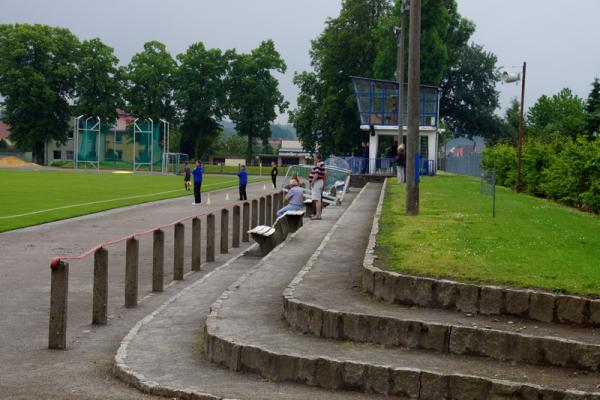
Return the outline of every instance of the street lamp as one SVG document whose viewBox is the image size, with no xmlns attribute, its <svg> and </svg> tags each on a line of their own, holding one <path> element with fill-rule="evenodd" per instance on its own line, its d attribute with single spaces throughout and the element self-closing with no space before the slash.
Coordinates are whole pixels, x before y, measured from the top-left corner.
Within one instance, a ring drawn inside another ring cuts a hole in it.
<svg viewBox="0 0 600 400">
<path fill-rule="evenodd" d="M 522 66 L 522 72 L 519 74 L 511 74 L 506 71 L 502 73 L 501 78 L 504 83 L 512 83 L 521 81 L 521 99 L 520 104 L 519 127 L 518 134 L 517 153 L 516 178 L 515 190 L 520 193 L 521 187 L 521 169 L 522 149 L 525 132 L 524 123 L 524 101 L 525 89 L 526 67 L 526 62 L 524 62 Z"/>
</svg>

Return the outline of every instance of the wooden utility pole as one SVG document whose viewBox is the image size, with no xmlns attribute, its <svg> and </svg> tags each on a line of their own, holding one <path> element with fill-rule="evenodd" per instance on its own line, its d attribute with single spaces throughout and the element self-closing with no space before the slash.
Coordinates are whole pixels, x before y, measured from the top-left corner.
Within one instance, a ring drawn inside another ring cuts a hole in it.
<svg viewBox="0 0 600 400">
<path fill-rule="evenodd" d="M 521 192 L 521 169 L 522 149 L 524 138 L 525 133 L 524 120 L 524 102 L 525 90 L 526 68 L 526 62 L 524 62 L 522 68 L 521 97 L 518 135 L 517 152 L 516 179 L 516 183 L 515 188 L 516 192 Z"/>
<path fill-rule="evenodd" d="M 400 26 L 396 29 L 397 43 L 397 56 L 396 75 L 399 86 L 398 101 L 397 107 L 398 115 L 398 144 L 403 144 L 403 127 L 404 123 L 403 118 L 403 107 L 402 109 L 404 93 L 403 95 L 404 69 L 404 19 L 405 3 L 403 1 L 400 7 Z"/>
<path fill-rule="evenodd" d="M 410 5 L 409 57 L 408 70 L 408 131 L 407 135 L 406 188 L 406 211 L 407 215 L 419 215 L 419 186 L 417 174 L 419 167 L 416 163 L 417 147 L 419 136 L 419 125 L 420 71 L 420 50 L 421 10 L 421 0 L 411 0 Z"/>
</svg>

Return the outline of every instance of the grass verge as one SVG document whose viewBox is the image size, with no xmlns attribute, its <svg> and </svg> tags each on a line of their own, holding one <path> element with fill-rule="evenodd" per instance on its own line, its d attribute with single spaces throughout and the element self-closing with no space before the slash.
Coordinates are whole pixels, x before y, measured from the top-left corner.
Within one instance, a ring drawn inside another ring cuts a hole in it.
<svg viewBox="0 0 600 400">
<path fill-rule="evenodd" d="M 377 250 L 379 267 L 416 274 L 475 282 L 500 284 L 590 295 L 600 295 L 600 217 L 559 205 L 550 201 L 512 192 L 505 188 L 497 187 L 497 215 L 494 219 L 491 214 L 491 196 L 483 196 L 479 194 L 480 182 L 475 178 L 447 175 L 440 175 L 420 181 L 420 215 L 416 217 L 405 216 L 405 187 L 390 179 L 383 207 Z"/>
<path fill-rule="evenodd" d="M 183 196 L 191 196 L 192 192 L 183 191 L 183 178 L 178 176 L 139 174 L 117 174 L 90 172 L 33 171 L 23 170 L 0 170 L 0 232 L 59 220 L 125 206 Z M 230 176 L 204 176 L 202 191 L 208 191 L 238 186 L 238 178 Z M 250 178 L 250 183 L 265 180 L 265 178 Z"/>
</svg>

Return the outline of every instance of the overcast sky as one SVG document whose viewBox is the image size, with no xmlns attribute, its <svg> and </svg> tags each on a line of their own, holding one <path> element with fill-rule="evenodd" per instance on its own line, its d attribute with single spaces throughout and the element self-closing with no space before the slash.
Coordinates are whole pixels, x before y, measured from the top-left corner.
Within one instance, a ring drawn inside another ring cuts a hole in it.
<svg viewBox="0 0 600 400">
<path fill-rule="evenodd" d="M 288 72 L 280 78 L 282 92 L 294 107 L 298 91 L 292 83 L 293 72 L 310 69 L 309 49 L 311 40 L 321 33 L 326 19 L 339 15 L 341 0 L 93 0 L 0 0 L 0 23 L 39 23 L 67 27 L 81 39 L 97 37 L 114 48 L 117 56 L 123 64 L 128 63 L 132 55 L 140 51 L 145 41 L 158 40 L 164 43 L 173 56 L 184 51 L 192 42 L 203 41 L 206 46 L 224 49 L 234 48 L 241 52 L 247 52 L 259 45 L 262 40 L 272 38 L 288 66 Z M 476 22 L 477 28 L 473 40 L 498 56 L 499 65 L 510 67 L 527 62 L 526 106 L 531 106 L 541 94 L 553 94 L 566 86 L 582 97 L 587 97 L 592 80 L 600 74 L 600 60 L 598 24 L 600 13 L 600 0 L 559 1 L 555 0 L 458 0 L 460 14 Z M 520 96 L 520 87 L 513 85 L 500 85 L 502 107 L 506 106 L 512 97 Z M 287 120 L 286 116 L 280 116 L 279 123 Z"/>
</svg>

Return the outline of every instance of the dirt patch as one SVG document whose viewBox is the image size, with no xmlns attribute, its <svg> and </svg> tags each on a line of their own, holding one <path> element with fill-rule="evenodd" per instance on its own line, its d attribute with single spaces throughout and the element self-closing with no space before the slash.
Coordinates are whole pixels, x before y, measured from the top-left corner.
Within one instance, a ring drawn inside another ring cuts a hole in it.
<svg viewBox="0 0 600 400">
<path fill-rule="evenodd" d="M 0 159 L 0 167 L 40 167 L 37 164 L 24 161 L 17 157 L 13 156 L 10 156 Z"/>
</svg>

